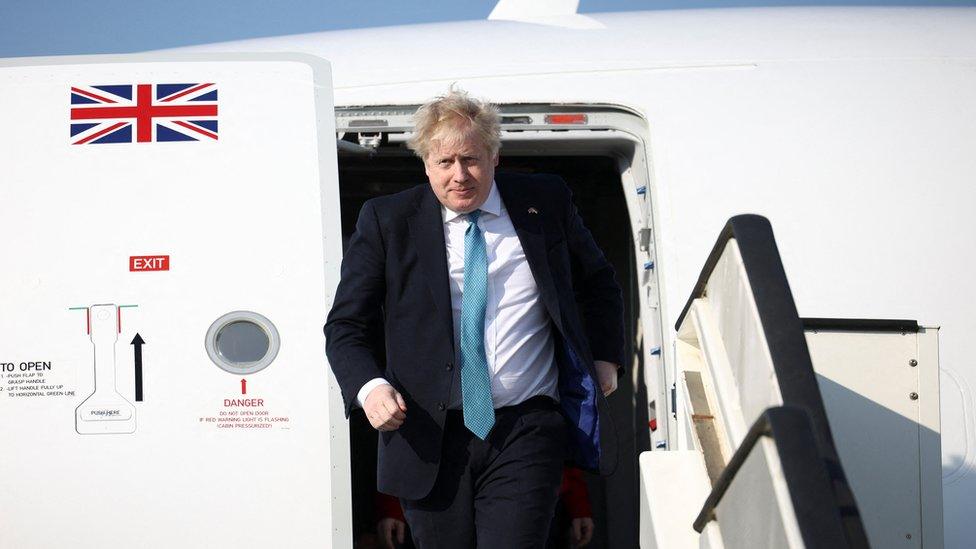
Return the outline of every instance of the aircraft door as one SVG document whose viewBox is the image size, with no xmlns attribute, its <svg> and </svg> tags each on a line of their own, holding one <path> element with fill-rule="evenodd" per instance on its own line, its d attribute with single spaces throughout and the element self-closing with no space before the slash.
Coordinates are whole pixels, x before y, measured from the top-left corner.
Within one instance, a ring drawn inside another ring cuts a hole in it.
<svg viewBox="0 0 976 549">
<path fill-rule="evenodd" d="M 0 455 L 0 538 L 4 547 L 350 547 L 348 428 L 325 356 L 322 328 L 337 282 L 341 244 L 331 77 L 329 63 L 315 57 L 284 54 L 213 55 L 198 56 L 107 56 L 8 60 L 0 62 L 0 97 L 5 108 L 5 130 L 1 135 L 0 217 L 4 229 L 0 244 L 0 436 L 4 447 Z"/>
</svg>

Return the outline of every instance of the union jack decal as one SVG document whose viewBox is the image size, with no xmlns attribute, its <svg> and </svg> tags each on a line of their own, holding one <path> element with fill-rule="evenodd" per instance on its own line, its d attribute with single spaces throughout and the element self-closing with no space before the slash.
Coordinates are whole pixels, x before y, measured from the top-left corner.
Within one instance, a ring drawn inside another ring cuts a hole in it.
<svg viewBox="0 0 976 549">
<path fill-rule="evenodd" d="M 214 83 L 194 83 L 190 84 L 154 84 L 73 86 L 70 91 L 71 105 L 70 142 L 76 145 L 114 143 L 188 141 L 218 140 L 217 88 Z"/>
</svg>

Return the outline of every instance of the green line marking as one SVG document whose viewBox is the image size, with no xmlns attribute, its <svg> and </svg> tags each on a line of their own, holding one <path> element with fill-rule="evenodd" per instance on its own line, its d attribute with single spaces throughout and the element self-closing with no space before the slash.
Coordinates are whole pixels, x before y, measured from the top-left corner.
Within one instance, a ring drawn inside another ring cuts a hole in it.
<svg viewBox="0 0 976 549">
<path fill-rule="evenodd" d="M 118 305 L 119 308 L 136 308 L 140 306 L 132 304 L 127 304 L 125 305 Z M 85 310 L 89 309 L 89 307 L 69 307 L 68 310 Z"/>
</svg>

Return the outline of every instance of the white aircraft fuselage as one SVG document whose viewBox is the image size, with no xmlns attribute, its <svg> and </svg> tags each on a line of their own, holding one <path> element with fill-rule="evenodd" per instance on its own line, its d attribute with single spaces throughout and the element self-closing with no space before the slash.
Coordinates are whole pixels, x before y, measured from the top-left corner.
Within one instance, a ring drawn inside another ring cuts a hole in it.
<svg viewBox="0 0 976 549">
<path fill-rule="evenodd" d="M 976 302 L 976 288 L 968 276 L 976 270 L 976 217 L 971 213 L 976 191 L 976 8 L 778 8 L 669 11 L 555 16 L 527 22 L 491 20 L 328 32 L 205 45 L 185 49 L 203 52 L 304 52 L 328 59 L 333 67 L 335 107 L 352 118 L 385 118 L 392 107 L 413 107 L 455 85 L 500 105 L 504 114 L 521 105 L 582 111 L 598 105 L 628 115 L 631 125 L 609 130 L 634 144 L 621 172 L 633 240 L 639 243 L 642 229 L 652 229 L 648 250 L 635 249 L 635 267 L 648 291 L 639 292 L 646 362 L 668 369 L 673 362 L 674 325 L 719 230 L 729 216 L 750 211 L 771 220 L 799 311 L 805 317 L 905 318 L 940 327 L 942 433 L 946 547 L 962 547 L 976 532 L 969 515 L 976 502 L 976 431 L 973 403 L 976 368 L 965 343 L 976 328 L 969 306 Z M 527 154 L 517 143 L 535 140 L 507 125 L 501 154 Z M 559 153 L 572 154 L 601 138 L 585 126 L 573 127 L 576 142 Z M 668 379 L 651 371 L 644 377 L 651 395 L 663 396 Z M 537 147 L 550 142 L 551 127 L 539 129 Z M 662 349 L 660 360 L 649 355 L 656 346 Z"/>
</svg>

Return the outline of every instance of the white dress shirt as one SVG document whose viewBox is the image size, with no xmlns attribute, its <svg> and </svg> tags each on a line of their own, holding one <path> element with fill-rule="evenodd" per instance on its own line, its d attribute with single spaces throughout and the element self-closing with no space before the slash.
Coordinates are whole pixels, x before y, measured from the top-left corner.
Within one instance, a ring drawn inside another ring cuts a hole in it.
<svg viewBox="0 0 976 549">
<path fill-rule="evenodd" d="M 488 366 L 491 377 L 494 408 L 517 404 L 533 396 L 544 395 L 558 399 L 558 373 L 554 365 L 554 349 L 549 318 L 520 242 L 494 182 L 477 223 L 485 238 L 488 263 L 488 284 L 484 342 Z M 448 265 L 456 355 L 456 364 L 460 365 L 460 326 L 462 295 L 464 279 L 464 239 L 468 224 L 467 215 L 453 211 L 441 205 Z M 356 396 L 361 407 L 368 393 L 377 386 L 388 382 L 381 377 L 366 382 Z M 450 408 L 461 409 L 461 394 L 452 394 Z"/>
</svg>

